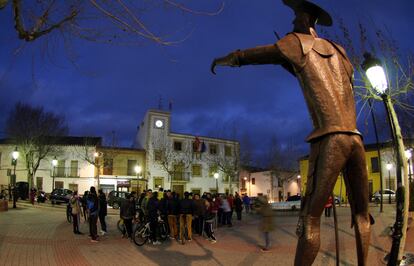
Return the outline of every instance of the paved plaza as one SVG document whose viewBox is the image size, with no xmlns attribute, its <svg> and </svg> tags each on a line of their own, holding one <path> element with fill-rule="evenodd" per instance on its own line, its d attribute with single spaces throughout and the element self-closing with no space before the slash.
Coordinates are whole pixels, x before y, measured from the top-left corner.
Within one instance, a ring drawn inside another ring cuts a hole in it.
<svg viewBox="0 0 414 266">
<path fill-rule="evenodd" d="M 242 222 L 235 221 L 233 227 L 219 227 L 216 231 L 218 242 L 214 244 L 199 236 L 195 236 L 192 242 L 181 245 L 175 241 L 167 240 L 162 245 L 154 246 L 149 244 L 139 247 L 127 240 L 122 238 L 115 226 L 119 216 L 117 211 L 110 209 L 108 218 L 109 234 L 101 239 L 100 243 L 91 243 L 87 236 L 88 228 L 87 224 L 82 223 L 81 230 L 86 235 L 73 235 L 72 230 L 72 225 L 66 222 L 64 207 L 38 206 L 18 202 L 18 208 L 0 213 L 0 265 L 184 265 L 293 265 L 296 242 L 295 232 L 297 219 L 297 213 L 277 213 L 275 217 L 276 230 L 272 232 L 273 247 L 270 253 L 262 253 L 258 246 L 263 243 L 262 235 L 258 231 L 259 216 L 253 215 L 244 215 Z M 377 206 L 370 209 L 376 221 L 373 230 L 369 256 L 369 265 L 383 265 L 382 260 L 391 246 L 391 240 L 388 234 L 387 226 L 391 225 L 395 215 L 391 206 L 385 206 L 385 212 L 380 214 Z M 356 256 L 354 242 L 353 231 L 350 227 L 350 211 L 348 207 L 340 207 L 338 210 L 341 265 L 356 265 Z M 322 239 L 320 251 L 314 265 L 335 265 L 335 243 L 333 227 L 333 218 L 322 217 Z M 409 230 L 406 248 L 407 252 L 414 253 L 414 230 Z"/>
</svg>

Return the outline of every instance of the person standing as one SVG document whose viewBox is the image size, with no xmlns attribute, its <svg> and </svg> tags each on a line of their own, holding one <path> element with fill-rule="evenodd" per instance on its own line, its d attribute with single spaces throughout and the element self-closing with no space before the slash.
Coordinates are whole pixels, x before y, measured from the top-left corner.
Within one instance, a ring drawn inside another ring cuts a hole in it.
<svg viewBox="0 0 414 266">
<path fill-rule="evenodd" d="M 247 194 L 244 194 L 243 199 L 243 204 L 245 208 L 246 214 L 249 213 L 250 209 L 250 203 L 251 205 L 250 198 Z"/>
<path fill-rule="evenodd" d="M 81 201 L 81 205 L 84 219 L 85 224 L 88 220 L 89 222 L 88 215 L 87 206 L 87 202 L 89 191 L 85 191 L 84 194 L 80 200 Z"/>
<path fill-rule="evenodd" d="M 120 209 L 120 218 L 123 219 L 126 230 L 127 236 L 131 241 L 132 239 L 132 221 L 134 217 L 135 213 L 135 209 L 134 204 L 133 205 L 134 200 L 130 193 L 126 195 L 126 200 L 122 201 Z M 122 238 L 126 237 L 124 234 Z"/>
<path fill-rule="evenodd" d="M 98 242 L 97 228 L 97 224 L 99 208 L 99 201 L 97 196 L 95 187 L 91 186 L 87 201 L 87 207 L 89 215 L 89 226 L 90 230 L 91 242 L 94 243 Z"/>
<path fill-rule="evenodd" d="M 189 199 L 189 192 L 186 191 L 184 194 L 184 199 L 181 200 L 180 203 L 179 207 L 180 211 L 180 238 L 181 244 L 185 244 L 184 236 L 185 232 L 185 228 L 187 228 L 187 233 L 188 241 L 192 241 L 192 219 L 194 211 L 194 204 L 193 200 Z"/>
<path fill-rule="evenodd" d="M 206 197 L 205 203 L 206 209 L 204 229 L 208 238 L 212 243 L 216 243 L 217 242 L 216 238 L 214 234 L 213 228 L 213 224 L 216 216 L 216 214 L 214 211 L 214 203 L 211 197 L 207 196 L 210 194 L 207 194 Z"/>
<path fill-rule="evenodd" d="M 203 230 L 204 218 L 206 211 L 206 207 L 205 200 L 201 198 L 199 194 L 195 194 L 194 197 L 193 202 L 194 200 L 194 226 L 195 232 L 199 234 L 201 237 Z"/>
<path fill-rule="evenodd" d="M 333 201 L 332 196 L 329 196 L 327 203 L 325 205 L 325 217 L 330 217 L 332 207 Z"/>
<path fill-rule="evenodd" d="M 237 216 L 237 220 L 239 220 L 239 222 L 242 218 L 243 203 L 241 199 L 239 194 L 236 192 L 234 203 L 235 209 Z"/>
<path fill-rule="evenodd" d="M 99 196 L 99 219 L 101 226 L 101 235 L 105 235 L 107 232 L 107 228 L 105 218 L 107 215 L 107 203 L 106 196 L 102 189 L 100 189 L 98 190 Z"/>
<path fill-rule="evenodd" d="M 81 209 L 79 196 L 77 191 L 75 191 L 74 190 L 73 195 L 70 200 L 71 208 L 72 221 L 73 225 L 73 230 L 74 234 L 83 234 L 79 231 L 80 217 L 82 214 Z"/>
<path fill-rule="evenodd" d="M 151 198 L 149 198 L 147 206 L 148 216 L 149 219 L 151 232 L 150 239 L 152 241 L 153 245 L 158 245 L 162 243 L 157 240 L 158 227 L 159 207 L 158 192 L 154 191 L 152 194 Z"/>
<path fill-rule="evenodd" d="M 223 196 L 223 197 L 221 200 L 221 208 L 223 212 L 222 219 L 222 225 L 227 225 L 230 227 L 232 226 L 231 221 L 231 208 L 229 202 L 227 198 L 227 196 Z"/>
<path fill-rule="evenodd" d="M 270 250 L 271 246 L 271 241 L 270 236 L 271 230 L 272 232 L 274 228 L 273 223 L 273 213 L 269 203 L 268 204 L 267 197 L 261 195 L 258 199 L 259 205 L 257 211 L 261 216 L 260 231 L 264 234 L 265 242 L 265 246 L 260 250 L 263 252 L 267 252 Z"/>
<path fill-rule="evenodd" d="M 170 190 L 167 194 L 166 208 L 167 212 L 168 221 L 169 229 L 169 233 L 170 239 L 174 239 L 178 240 L 177 215 L 178 217 L 178 200 L 175 192 L 170 193 Z"/>
</svg>

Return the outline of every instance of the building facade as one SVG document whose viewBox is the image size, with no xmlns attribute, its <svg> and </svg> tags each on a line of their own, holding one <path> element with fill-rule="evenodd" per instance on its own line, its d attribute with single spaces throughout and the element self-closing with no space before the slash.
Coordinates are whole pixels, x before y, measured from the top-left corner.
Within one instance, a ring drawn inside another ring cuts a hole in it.
<svg viewBox="0 0 414 266">
<path fill-rule="evenodd" d="M 207 137 L 201 137 L 187 134 L 175 133 L 171 132 L 171 112 L 156 110 L 149 110 L 139 126 L 135 141 L 135 148 L 146 150 L 146 170 L 143 176 L 147 182 L 148 188 L 155 189 L 163 188 L 172 190 L 181 194 L 185 191 L 196 193 L 210 192 L 214 193 L 217 192 L 221 193 L 238 191 L 239 183 L 238 175 L 239 163 L 239 144 L 237 141 Z"/>
<path fill-rule="evenodd" d="M 246 194 L 251 197 L 266 196 L 270 202 L 276 202 L 285 201 L 289 196 L 296 195 L 300 195 L 301 191 L 300 182 L 302 181 L 298 177 L 298 172 L 292 171 L 272 171 L 268 170 L 252 171 L 244 169 L 240 172 L 241 188 L 241 192 Z"/>
<path fill-rule="evenodd" d="M 394 154 L 394 150 L 391 142 L 387 142 L 379 144 L 380 152 L 380 156 L 378 156 L 377 145 L 373 144 L 365 145 L 365 156 L 367 165 L 368 177 L 368 185 L 370 200 L 372 194 L 381 189 L 381 175 L 382 177 L 382 189 L 390 189 L 396 192 L 396 162 Z M 338 178 L 333 191 L 335 196 L 340 196 L 343 202 L 347 201 L 346 194 L 345 180 L 341 174 Z M 305 192 L 309 166 L 308 155 L 299 160 L 300 164 L 300 173 L 303 184 L 303 190 Z M 413 170 L 412 159 L 413 158 L 406 158 L 408 161 L 408 169 L 405 170 L 412 179 Z M 412 151 L 412 141 L 405 141 L 406 149 Z M 378 158 L 381 157 L 381 160 Z"/>
</svg>

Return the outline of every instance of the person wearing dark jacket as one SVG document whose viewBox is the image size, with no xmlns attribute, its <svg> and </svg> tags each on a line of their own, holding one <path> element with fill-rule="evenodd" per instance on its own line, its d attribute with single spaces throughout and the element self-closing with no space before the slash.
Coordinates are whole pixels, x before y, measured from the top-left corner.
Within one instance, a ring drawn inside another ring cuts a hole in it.
<svg viewBox="0 0 414 266">
<path fill-rule="evenodd" d="M 132 239 L 132 221 L 134 217 L 135 213 L 135 207 L 133 203 L 133 199 L 130 194 L 126 194 L 126 200 L 123 201 L 121 205 L 120 212 L 120 218 L 123 219 L 126 230 L 127 236 L 130 239 Z M 125 237 L 125 235 L 122 236 Z"/>
<path fill-rule="evenodd" d="M 99 203 L 99 219 L 101 226 L 101 234 L 104 235 L 107 233 L 107 230 L 105 218 L 107 215 L 107 203 L 106 196 L 102 189 L 100 189 L 98 190 L 99 196 L 98 195 Z"/>
<path fill-rule="evenodd" d="M 153 192 L 151 198 L 149 198 L 147 206 L 148 216 L 150 223 L 151 235 L 150 237 L 153 244 L 154 245 L 158 245 L 162 243 L 157 240 L 158 223 L 159 209 L 159 207 L 158 192 L 154 191 L 156 192 Z"/>
<path fill-rule="evenodd" d="M 98 242 L 97 228 L 97 224 L 99 208 L 99 201 L 97 196 L 95 187 L 91 186 L 90 191 L 88 195 L 87 202 L 87 206 L 89 217 L 89 223 L 91 239 L 91 242 Z"/>
<path fill-rule="evenodd" d="M 178 200 L 176 196 L 175 192 L 170 193 L 172 192 L 168 191 L 166 197 L 166 206 L 165 206 L 167 213 L 169 229 L 169 233 L 170 239 L 178 239 L 178 238 L 177 217 L 179 213 L 178 212 Z"/>
<path fill-rule="evenodd" d="M 202 234 L 204 221 L 204 217 L 206 212 L 206 207 L 205 200 L 201 198 L 199 194 L 195 194 L 194 197 L 194 226 L 195 232 L 199 234 L 201 236 Z"/>
<path fill-rule="evenodd" d="M 236 191 L 234 202 L 234 208 L 236 212 L 237 216 L 237 220 L 241 220 L 242 218 L 243 203 L 242 199 L 241 199 L 239 194 Z"/>
<path fill-rule="evenodd" d="M 181 244 L 185 244 L 184 237 L 184 232 L 186 226 L 187 228 L 187 236 L 189 241 L 193 240 L 192 239 L 192 218 L 194 211 L 194 204 L 193 200 L 189 199 L 189 193 L 185 191 L 184 195 L 184 199 L 181 200 L 179 205 L 180 221 L 180 238 Z"/>
</svg>

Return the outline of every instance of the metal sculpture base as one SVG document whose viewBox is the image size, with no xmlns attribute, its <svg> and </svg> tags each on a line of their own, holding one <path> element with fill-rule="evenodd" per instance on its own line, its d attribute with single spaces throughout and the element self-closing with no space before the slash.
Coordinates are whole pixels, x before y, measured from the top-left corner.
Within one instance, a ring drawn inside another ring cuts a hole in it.
<svg viewBox="0 0 414 266">
<path fill-rule="evenodd" d="M 400 263 L 399 266 L 403 266 L 414 265 L 414 254 L 410 253 L 407 253 L 403 255 L 403 258 Z M 387 254 L 384 258 L 384 262 L 387 263 L 388 263 L 389 258 L 390 254 Z"/>
</svg>

